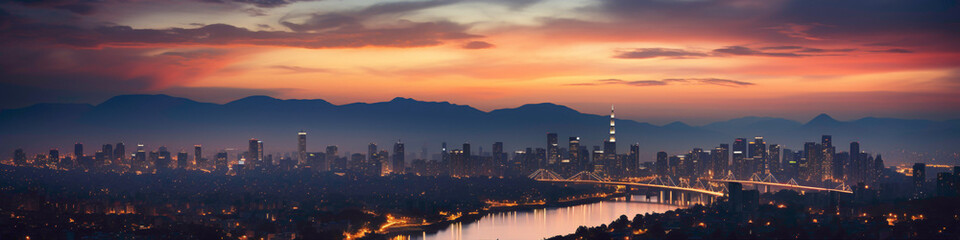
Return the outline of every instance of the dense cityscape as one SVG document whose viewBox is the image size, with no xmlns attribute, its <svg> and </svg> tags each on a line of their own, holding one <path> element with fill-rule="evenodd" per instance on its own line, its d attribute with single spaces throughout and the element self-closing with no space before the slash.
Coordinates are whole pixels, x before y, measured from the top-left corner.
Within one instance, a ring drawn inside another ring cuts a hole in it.
<svg viewBox="0 0 960 240">
<path fill-rule="evenodd" d="M 130 154 L 123 143 L 107 144 L 88 155 L 84 144 L 77 142 L 72 152 L 61 153 L 58 148 L 29 157 L 21 148 L 14 151 L 13 159 L 3 161 L 2 215 L 3 238 L 21 239 L 31 236 L 41 239 L 160 237 L 190 239 L 337 239 L 402 237 L 409 233 L 434 232 L 454 222 L 471 222 L 493 212 L 558 207 L 648 193 L 644 188 L 539 181 L 538 172 L 568 177 L 584 172 L 597 181 L 643 183 L 652 181 L 675 187 L 706 180 L 742 180 L 822 189 L 826 191 L 780 190 L 759 184 L 753 191 L 738 182 L 712 183 L 721 189 L 722 201 L 701 201 L 659 193 L 659 201 L 678 205 L 676 211 L 617 220 L 608 226 L 588 226 L 563 239 L 635 236 L 645 239 L 731 238 L 941 238 L 958 232 L 958 211 L 945 205 L 957 196 L 960 167 L 915 165 L 910 168 L 885 166 L 881 156 L 860 151 L 859 142 L 850 142 L 848 151 L 838 151 L 830 135 L 823 135 L 819 142 L 806 142 L 796 151 L 765 142 L 764 137 L 738 138 L 706 151 L 699 147 L 682 154 L 657 153 L 655 162 L 639 162 L 639 144 L 631 144 L 627 153 L 617 153 L 615 117 L 611 109 L 609 137 L 599 146 L 581 145 L 580 137 L 571 137 L 563 148 L 556 133 L 546 133 L 546 146 L 505 152 L 501 141 L 492 144 L 492 152 L 473 153 L 469 142 L 454 150 L 444 143 L 438 159 L 417 158 L 407 162 L 404 143 L 397 141 L 388 152 L 371 143 L 366 154 L 339 155 L 337 146 L 327 146 L 324 152 L 308 152 L 306 131 L 296 132 L 297 152 L 266 154 L 264 141 L 248 139 L 246 152 L 232 153 L 230 148 L 205 155 L 202 145 L 196 145 L 191 153 L 182 150 L 174 154 L 164 146 L 150 151 L 139 143 Z M 922 230 L 939 228 L 936 234 Z M 722 227 L 705 230 L 705 225 Z"/>
<path fill-rule="evenodd" d="M 840 239 L 893 240 L 960 239 L 960 39 L 960 0 L 182 0 L 0 0 L 0 240 L 563 240 Z"/>
</svg>

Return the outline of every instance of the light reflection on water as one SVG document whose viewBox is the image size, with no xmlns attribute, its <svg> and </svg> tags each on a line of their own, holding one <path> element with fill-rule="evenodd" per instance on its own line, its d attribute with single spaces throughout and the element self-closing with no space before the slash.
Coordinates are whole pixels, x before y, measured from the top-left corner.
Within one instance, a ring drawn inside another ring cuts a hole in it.
<svg viewBox="0 0 960 240">
<path fill-rule="evenodd" d="M 660 213 L 679 208 L 675 205 L 669 205 L 656 203 L 656 197 L 652 197 L 650 202 L 643 196 L 634 195 L 632 201 L 619 200 L 615 201 L 605 201 L 594 203 L 560 208 L 494 213 L 489 214 L 472 223 L 456 223 L 443 230 L 433 234 L 422 233 L 417 235 L 399 236 L 403 239 L 421 240 L 485 240 L 490 239 L 511 240 L 542 239 L 559 235 L 573 234 L 579 226 L 595 227 L 604 224 L 609 224 L 621 215 L 626 215 L 631 221 L 636 214 L 653 213 Z"/>
</svg>

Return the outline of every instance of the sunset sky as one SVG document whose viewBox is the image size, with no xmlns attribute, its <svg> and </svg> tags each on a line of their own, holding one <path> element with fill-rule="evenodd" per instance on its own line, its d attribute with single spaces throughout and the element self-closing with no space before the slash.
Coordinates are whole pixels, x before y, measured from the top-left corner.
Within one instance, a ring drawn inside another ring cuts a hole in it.
<svg viewBox="0 0 960 240">
<path fill-rule="evenodd" d="M 279 98 L 322 98 L 335 104 L 387 101 L 397 96 L 470 105 L 483 110 L 516 107 L 527 103 L 554 102 L 588 113 L 603 114 L 615 103 L 619 117 L 660 124 L 676 121 L 698 124 L 744 116 L 773 116 L 805 121 L 824 111 L 843 121 L 869 116 L 943 120 L 960 118 L 960 7 L 955 0 L 564 0 L 406 1 L 326 0 L 320 1 L 242 0 L 165 1 L 156 0 L 29 0 L 0 2 L 0 109 L 17 108 L 43 102 L 98 103 L 118 94 L 161 93 L 220 104 L 250 95 L 267 95 Z"/>
</svg>

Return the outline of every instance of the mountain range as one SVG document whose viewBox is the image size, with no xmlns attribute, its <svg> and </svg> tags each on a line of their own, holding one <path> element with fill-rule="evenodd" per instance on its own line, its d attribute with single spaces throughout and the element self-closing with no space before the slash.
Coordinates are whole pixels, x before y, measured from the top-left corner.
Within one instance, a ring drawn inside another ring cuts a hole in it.
<svg viewBox="0 0 960 240">
<path fill-rule="evenodd" d="M 579 136 L 585 146 L 600 146 L 607 136 L 609 116 L 582 113 L 565 106 L 549 103 L 529 104 L 514 108 L 499 109 L 487 112 L 469 106 L 440 102 L 428 102 L 399 97 L 387 102 L 335 105 L 323 100 L 283 100 L 265 96 L 252 96 L 224 104 L 207 103 L 163 95 L 120 95 L 97 105 L 85 104 L 37 104 L 29 107 L 0 111 L 0 149 L 10 150 L 0 156 L 9 157 L 13 149 L 22 147 L 29 152 L 40 152 L 59 147 L 63 153 L 72 153 L 73 142 L 85 142 L 88 155 L 94 152 L 103 144 L 125 142 L 129 153 L 134 150 L 137 143 L 143 143 L 150 149 L 166 145 L 172 150 L 189 149 L 196 144 L 203 144 L 208 154 L 228 147 L 242 150 L 249 138 L 262 139 L 268 152 L 289 152 L 295 150 L 297 130 L 308 131 L 308 151 L 323 151 L 327 145 L 338 145 L 341 152 L 365 152 L 367 144 L 373 142 L 392 153 L 393 142 L 404 141 L 407 153 L 419 154 L 426 149 L 428 157 L 440 151 L 441 142 L 447 142 L 450 149 L 460 148 L 461 143 L 470 142 L 475 152 L 488 151 L 494 141 L 503 141 L 507 152 L 528 147 L 545 147 L 546 132 L 559 133 L 561 146 L 566 146 L 566 137 Z M 847 151 L 849 141 L 859 141 L 865 151 L 881 153 L 935 152 L 960 146 L 960 120 L 939 121 L 867 117 L 852 121 L 840 121 L 822 113 L 806 123 L 780 118 L 766 117 L 743 117 L 696 127 L 677 122 L 661 126 L 629 120 L 618 120 L 616 126 L 619 152 L 627 152 L 630 144 L 640 143 L 642 161 L 652 161 L 656 152 L 681 153 L 696 147 L 711 149 L 721 143 L 730 143 L 738 137 L 764 136 L 767 143 L 781 144 L 790 149 L 802 148 L 803 142 L 818 142 L 823 134 L 832 135 L 838 151 Z"/>
</svg>

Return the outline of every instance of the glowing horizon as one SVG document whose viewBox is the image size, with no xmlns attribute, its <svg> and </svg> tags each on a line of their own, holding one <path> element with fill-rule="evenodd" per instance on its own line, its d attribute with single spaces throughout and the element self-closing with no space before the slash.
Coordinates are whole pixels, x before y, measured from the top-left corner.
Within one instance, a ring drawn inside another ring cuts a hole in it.
<svg viewBox="0 0 960 240">
<path fill-rule="evenodd" d="M 97 103 L 117 94 L 163 93 L 203 101 L 222 103 L 251 95 L 265 95 L 285 99 L 323 99 L 337 104 L 384 101 L 397 97 L 469 105 L 485 111 L 547 101 L 568 106 L 583 112 L 602 115 L 610 104 L 617 105 L 623 119 L 661 123 L 680 121 L 697 124 L 745 116 L 770 116 L 801 120 L 824 112 L 844 120 L 872 116 L 943 120 L 960 118 L 960 34 L 960 11 L 956 5 L 937 1 L 836 3 L 829 1 L 751 1 L 747 0 L 661 1 L 422 1 L 400 2 L 368 1 L 270 1 L 251 4 L 246 1 L 146 1 L 0 3 L 1 76 L 5 103 L 0 108 L 16 108 L 43 102 Z"/>
</svg>

